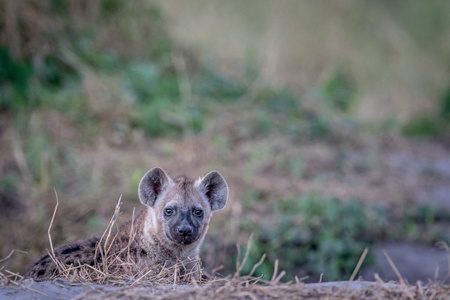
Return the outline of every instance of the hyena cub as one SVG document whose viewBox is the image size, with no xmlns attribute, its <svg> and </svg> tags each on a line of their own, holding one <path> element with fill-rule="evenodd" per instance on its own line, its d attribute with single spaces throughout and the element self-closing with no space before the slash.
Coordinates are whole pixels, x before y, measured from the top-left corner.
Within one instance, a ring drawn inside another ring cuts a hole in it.
<svg viewBox="0 0 450 300">
<path fill-rule="evenodd" d="M 153 168 L 144 175 L 139 184 L 139 200 L 146 206 L 131 225 L 131 221 L 119 229 L 111 247 L 110 252 L 122 253 L 124 262 L 126 256 L 134 262 L 139 271 L 157 264 L 174 265 L 177 261 L 194 260 L 198 259 L 200 246 L 207 231 L 212 212 L 221 209 L 225 206 L 228 196 L 228 187 L 224 178 L 216 171 L 210 172 L 204 177 L 194 181 L 184 176 L 180 176 L 173 180 L 160 168 Z M 95 237 L 90 239 L 77 241 L 69 244 L 56 247 L 54 251 L 56 258 L 66 265 L 79 266 L 87 264 L 92 266 L 102 261 L 102 257 L 96 251 L 97 244 L 102 243 L 99 238 Z M 38 280 L 48 280 L 59 275 L 58 270 L 52 258 L 47 254 L 34 263 L 25 276 Z M 132 225 L 134 233 L 130 240 L 130 231 Z M 129 245 L 129 251 L 122 250 Z"/>
</svg>

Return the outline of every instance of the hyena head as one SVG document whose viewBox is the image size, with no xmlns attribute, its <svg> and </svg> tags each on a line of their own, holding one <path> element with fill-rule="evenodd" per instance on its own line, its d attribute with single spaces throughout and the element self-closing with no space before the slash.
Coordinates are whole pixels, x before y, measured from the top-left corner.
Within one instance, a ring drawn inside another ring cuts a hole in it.
<svg viewBox="0 0 450 300">
<path fill-rule="evenodd" d="M 210 172 L 206 176 L 195 181 L 183 176 L 177 178 L 173 180 L 160 168 L 153 168 L 146 173 L 141 180 L 139 186 L 139 197 L 141 202 L 149 207 L 152 212 L 153 224 L 152 226 L 157 233 L 158 237 L 166 240 L 166 242 L 182 245 L 188 245 L 202 241 L 208 228 L 210 218 L 213 211 L 221 209 L 224 207 L 228 197 L 228 187 L 224 178 L 216 171 Z"/>
</svg>

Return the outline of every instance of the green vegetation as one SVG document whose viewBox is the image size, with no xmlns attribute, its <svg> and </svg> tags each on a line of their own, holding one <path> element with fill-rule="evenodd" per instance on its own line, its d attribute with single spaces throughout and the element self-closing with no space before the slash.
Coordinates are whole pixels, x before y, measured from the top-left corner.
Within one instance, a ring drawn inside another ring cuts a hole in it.
<svg viewBox="0 0 450 300">
<path fill-rule="evenodd" d="M 356 96 L 356 85 L 354 81 L 348 73 L 342 68 L 337 68 L 332 74 L 332 75 L 323 87 L 322 96 L 323 101 L 327 103 L 331 108 L 338 111 L 347 113 L 351 111 L 355 104 Z"/>
<path fill-rule="evenodd" d="M 404 125 L 402 129 L 403 134 L 407 136 L 436 136 L 438 135 L 440 131 L 438 123 L 438 121 L 429 117 L 420 117 Z"/>
<path fill-rule="evenodd" d="M 258 275 L 269 275 L 273 273 L 273 267 L 275 259 L 280 259 L 280 270 L 286 270 L 291 278 L 295 273 L 298 277 L 307 276 L 316 281 L 323 272 L 325 280 L 340 280 L 349 278 L 355 266 L 365 247 L 371 246 L 375 240 L 383 235 L 387 227 L 388 219 L 373 208 L 365 208 L 359 200 L 344 202 L 338 199 L 325 199 L 310 194 L 299 199 L 285 200 L 281 199 L 272 204 L 270 217 L 264 222 L 257 220 L 242 220 L 242 226 L 247 231 L 255 231 L 256 239 L 248 270 L 242 272 L 249 272 L 251 268 L 265 252 L 269 258 L 258 270 Z M 370 257 L 364 261 L 367 265 L 373 261 Z"/>
<path fill-rule="evenodd" d="M 398 233 L 392 233 L 392 236 L 396 234 L 400 237 L 406 238 L 415 242 L 419 242 L 431 244 L 441 241 L 450 241 L 450 234 L 445 230 L 440 229 L 442 225 L 450 221 L 450 213 L 446 210 L 439 210 L 436 206 L 430 205 L 421 205 L 421 206 L 405 209 L 404 216 L 399 221 L 400 225 Z"/>
</svg>

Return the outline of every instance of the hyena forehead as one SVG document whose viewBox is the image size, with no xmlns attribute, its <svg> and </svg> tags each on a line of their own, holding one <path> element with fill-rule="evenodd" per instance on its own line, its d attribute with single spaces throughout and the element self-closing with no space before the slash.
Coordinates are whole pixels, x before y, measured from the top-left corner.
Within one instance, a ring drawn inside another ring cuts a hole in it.
<svg viewBox="0 0 450 300">
<path fill-rule="evenodd" d="M 171 189 L 167 193 L 164 198 L 165 198 L 164 205 L 166 207 L 177 207 L 181 206 L 187 208 L 195 207 L 196 208 L 207 208 L 209 205 L 207 201 L 201 196 L 199 191 L 195 187 L 195 182 L 189 178 L 185 176 L 180 176 L 173 180 L 173 185 Z"/>
</svg>

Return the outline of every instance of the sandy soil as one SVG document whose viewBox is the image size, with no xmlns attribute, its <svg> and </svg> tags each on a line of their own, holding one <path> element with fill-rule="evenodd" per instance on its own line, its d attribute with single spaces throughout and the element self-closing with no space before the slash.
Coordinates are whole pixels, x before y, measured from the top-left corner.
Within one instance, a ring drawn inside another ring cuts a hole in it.
<svg viewBox="0 0 450 300">
<path fill-rule="evenodd" d="M 372 250 L 375 256 L 375 264 L 362 271 L 362 277 L 366 280 L 374 280 L 374 274 L 377 273 L 381 279 L 386 281 L 393 280 L 398 280 L 398 276 L 388 262 L 382 251 L 386 251 L 398 270 L 402 277 L 410 283 L 414 283 L 419 280 L 423 282 L 442 280 L 448 280 L 450 273 L 450 259 L 449 254 L 444 249 L 432 248 L 425 246 L 417 245 L 410 243 L 388 243 L 375 246 Z"/>
<path fill-rule="evenodd" d="M 386 298 L 406 299 L 410 297 L 417 297 L 421 299 L 448 299 L 450 295 L 450 287 L 441 285 L 415 286 L 408 286 L 404 284 L 360 281 L 346 282 L 332 282 L 309 284 L 302 283 L 290 285 L 283 284 L 263 286 L 255 285 L 251 286 L 227 284 L 220 286 L 187 286 L 183 285 L 148 287 L 126 287 L 102 286 L 93 284 L 73 285 L 63 281 L 39 282 L 24 281 L 17 285 L 10 284 L 0 288 L 0 299 L 34 299 L 38 300 L 51 299 L 118 299 L 179 299 L 183 298 L 192 299 L 204 298 L 227 299 L 231 298 L 236 299 L 274 299 L 278 298 L 291 299 L 317 299 L 325 297 L 341 298 L 356 299 L 360 298 L 371 299 Z"/>
</svg>

